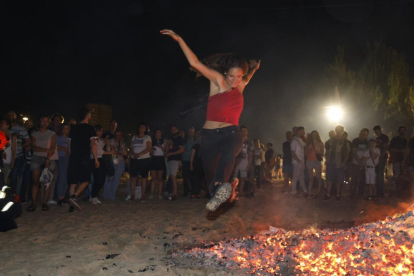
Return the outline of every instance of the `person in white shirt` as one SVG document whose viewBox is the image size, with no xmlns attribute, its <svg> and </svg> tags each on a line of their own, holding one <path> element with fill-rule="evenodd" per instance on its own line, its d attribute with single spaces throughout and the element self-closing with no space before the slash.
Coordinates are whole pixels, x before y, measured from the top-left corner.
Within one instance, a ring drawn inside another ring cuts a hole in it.
<svg viewBox="0 0 414 276">
<path fill-rule="evenodd" d="M 39 187 L 40 177 L 43 167 L 47 167 L 53 173 L 56 168 L 56 162 L 58 159 L 58 153 L 56 139 L 56 133 L 48 129 L 51 121 L 50 117 L 46 116 L 42 116 L 40 119 L 40 126 L 39 131 L 32 132 L 31 138 L 32 144 L 33 154 L 30 165 L 33 177 L 32 197 L 33 201 L 31 205 L 26 210 L 30 212 L 35 211 L 37 202 L 38 191 Z M 45 188 L 42 184 L 42 188 L 45 190 L 42 202 L 42 211 L 50 211 L 47 203 L 51 193 L 52 189 L 51 187 Z"/>
<path fill-rule="evenodd" d="M 138 128 L 137 135 L 134 135 L 131 140 L 131 144 L 130 153 L 131 151 L 130 169 L 131 185 L 130 183 L 131 191 L 131 201 L 135 200 L 135 188 L 137 181 L 137 177 L 139 173 L 141 177 L 141 189 L 142 191 L 141 202 L 145 201 L 145 193 L 147 184 L 147 180 L 151 164 L 151 158 L 150 154 L 152 146 L 152 142 L 151 138 L 148 134 L 148 128 L 146 124 L 142 122 L 138 124 Z"/>
<path fill-rule="evenodd" d="M 305 199 L 308 195 L 307 190 L 305 183 L 305 174 L 304 176 L 305 168 L 305 143 L 302 138 L 305 136 L 305 131 L 304 127 L 298 127 L 296 130 L 295 136 L 290 144 L 292 155 L 293 172 L 292 183 L 291 188 L 292 186 L 292 194 L 295 195 L 297 194 L 296 184 L 298 180 L 304 193 Z"/>
<path fill-rule="evenodd" d="M 151 193 L 148 199 L 152 199 L 156 197 L 155 192 L 155 187 L 158 186 L 158 192 L 157 199 L 163 199 L 162 193 L 163 181 L 163 174 L 166 169 L 165 159 L 164 154 L 168 151 L 167 142 L 164 138 L 161 129 L 156 129 L 153 139 L 153 145 L 151 153 L 152 153 L 151 162 L 151 175 L 152 179 L 151 186 Z"/>
<path fill-rule="evenodd" d="M 363 154 L 362 161 L 366 162 L 365 163 L 365 168 L 366 184 L 368 185 L 369 189 L 369 195 L 368 199 L 370 200 L 373 199 L 377 200 L 378 199 L 377 195 L 376 186 L 376 172 L 375 167 L 379 164 L 380 149 L 376 147 L 377 143 L 376 144 L 376 140 L 372 139 L 370 140 L 369 141 L 368 148 Z"/>
</svg>

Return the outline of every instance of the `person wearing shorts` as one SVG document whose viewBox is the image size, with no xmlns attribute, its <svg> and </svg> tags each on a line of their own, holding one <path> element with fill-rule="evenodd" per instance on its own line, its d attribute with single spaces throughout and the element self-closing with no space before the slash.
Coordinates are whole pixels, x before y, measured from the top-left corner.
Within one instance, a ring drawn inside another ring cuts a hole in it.
<svg viewBox="0 0 414 276">
<path fill-rule="evenodd" d="M 171 132 L 173 136 L 170 143 L 168 148 L 168 152 L 166 155 L 167 159 L 168 157 L 167 164 L 169 175 L 168 175 L 172 180 L 173 187 L 172 198 L 170 199 L 174 199 L 178 198 L 178 192 L 176 174 L 177 176 L 178 169 L 181 163 L 182 158 L 182 154 L 185 150 L 184 145 L 184 140 L 179 134 L 179 129 L 175 126 L 171 126 Z"/>
<path fill-rule="evenodd" d="M 150 169 L 151 163 L 151 158 L 150 154 L 152 146 L 152 142 L 151 138 L 148 134 L 148 126 L 143 122 L 138 123 L 137 135 L 132 136 L 131 143 L 131 151 L 130 169 L 131 185 L 130 183 L 131 191 L 131 201 L 135 200 L 135 188 L 137 181 L 137 176 L 140 175 L 141 179 L 141 187 L 142 193 L 140 201 L 143 202 L 145 201 L 145 193 L 147 184 L 147 180 Z"/>
<path fill-rule="evenodd" d="M 32 133 L 31 138 L 33 151 L 33 155 L 30 166 L 32 172 L 33 180 L 32 194 L 33 202 L 28 206 L 27 211 L 32 212 L 36 210 L 38 192 L 39 190 L 40 178 L 43 168 L 47 167 L 52 173 L 56 170 L 56 166 L 55 162 L 58 158 L 58 154 L 56 140 L 56 133 L 48 129 L 50 122 L 50 117 L 46 116 L 42 116 L 40 119 L 40 130 Z M 48 190 L 43 184 L 42 187 L 43 191 L 42 210 L 47 212 L 49 209 L 47 203 L 51 193 L 52 189 L 50 186 Z"/>
<path fill-rule="evenodd" d="M 166 169 L 166 164 L 164 155 L 167 150 L 166 144 L 166 140 L 163 138 L 163 134 L 161 130 L 157 129 L 154 134 L 153 140 L 153 144 L 151 162 L 151 175 L 152 179 L 151 186 L 151 193 L 149 197 L 151 199 L 156 197 L 155 192 L 155 187 L 158 186 L 158 199 L 163 199 L 162 193 L 163 181 L 163 175 Z"/>
<path fill-rule="evenodd" d="M 88 123 L 91 118 L 91 114 L 89 110 L 85 108 L 81 108 L 78 112 L 80 121 L 77 125 L 71 125 L 69 137 L 71 139 L 70 148 L 71 156 L 70 154 L 68 169 L 68 180 L 70 199 L 69 197 L 70 205 L 69 212 L 74 212 L 75 209 L 80 210 L 77 198 L 88 186 L 91 180 L 92 170 L 90 164 L 90 158 L 91 150 L 96 153 L 97 149 L 95 144 L 91 138 L 97 135 L 93 126 Z"/>
<path fill-rule="evenodd" d="M 240 128 L 240 134 L 242 138 L 243 143 L 242 148 L 239 154 L 236 158 L 236 162 L 233 176 L 240 179 L 239 186 L 239 195 L 244 197 L 245 193 L 245 183 L 248 177 L 248 173 L 252 167 L 254 146 L 252 141 L 248 139 L 248 130 L 247 126 L 243 125 Z M 254 192 L 254 186 L 252 182 L 248 188 L 248 193 Z"/>
<path fill-rule="evenodd" d="M 377 175 L 375 167 L 378 165 L 379 161 L 380 153 L 380 149 L 376 147 L 377 143 L 375 139 L 370 139 L 369 142 L 368 146 L 369 148 L 364 152 L 362 160 L 365 161 L 365 175 L 366 185 L 368 185 L 369 189 L 369 195 L 367 199 L 370 200 L 375 199 L 373 200 L 378 200 L 377 192 L 376 187 L 376 179 Z"/>
</svg>

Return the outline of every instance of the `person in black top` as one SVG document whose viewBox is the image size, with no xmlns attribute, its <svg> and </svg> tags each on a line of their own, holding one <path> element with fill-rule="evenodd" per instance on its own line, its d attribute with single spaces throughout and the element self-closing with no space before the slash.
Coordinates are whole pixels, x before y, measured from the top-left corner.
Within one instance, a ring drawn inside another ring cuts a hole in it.
<svg viewBox="0 0 414 276">
<path fill-rule="evenodd" d="M 110 123 L 110 130 L 106 131 L 108 132 L 103 133 L 102 138 L 103 139 L 105 140 L 107 136 L 109 140 L 114 139 L 116 136 L 117 125 L 117 121 L 114 119 L 112 119 Z"/>
<path fill-rule="evenodd" d="M 286 137 L 287 141 L 283 143 L 283 165 L 282 170 L 284 181 L 284 194 L 288 194 L 289 186 L 289 180 L 291 180 L 293 173 L 292 156 L 290 144 L 293 139 L 293 134 L 291 131 L 287 131 L 289 132 L 286 132 Z"/>
<path fill-rule="evenodd" d="M 73 212 L 75 208 L 80 209 L 77 198 L 85 189 L 89 184 L 92 171 L 91 172 L 90 160 L 91 148 L 95 157 L 97 149 L 95 143 L 91 143 L 91 138 L 96 135 L 94 127 L 88 124 L 91 117 L 90 111 L 85 108 L 79 109 L 79 117 L 80 123 L 76 125 L 72 125 L 69 137 L 71 138 L 71 153 L 68 168 L 68 185 L 70 185 L 70 203 L 71 203 L 69 211 Z M 100 165 L 98 161 L 94 162 L 97 169 Z"/>
<path fill-rule="evenodd" d="M 404 126 L 400 126 L 398 129 L 398 136 L 392 138 L 390 142 L 389 148 L 390 152 L 390 158 L 389 163 L 393 164 L 393 166 L 394 178 L 397 179 L 401 171 L 401 165 L 403 161 L 404 153 L 405 150 L 407 146 L 408 140 L 404 137 L 407 130 L 408 129 Z"/>
<path fill-rule="evenodd" d="M 381 149 L 380 150 L 380 154 L 378 166 L 378 170 L 376 179 L 377 191 L 377 195 L 381 197 L 384 196 L 384 176 L 385 168 L 388 157 L 389 140 L 388 136 L 382 133 L 381 127 L 378 125 L 373 129 L 377 137 L 376 139 L 377 143 L 377 148 Z"/>
</svg>

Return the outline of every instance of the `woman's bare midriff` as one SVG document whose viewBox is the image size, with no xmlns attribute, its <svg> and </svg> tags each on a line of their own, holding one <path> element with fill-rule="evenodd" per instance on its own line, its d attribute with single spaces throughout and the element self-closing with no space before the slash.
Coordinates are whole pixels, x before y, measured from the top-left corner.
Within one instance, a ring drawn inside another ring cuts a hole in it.
<svg viewBox="0 0 414 276">
<path fill-rule="evenodd" d="M 209 121 L 207 120 L 203 126 L 204 129 L 213 129 L 222 128 L 226 127 L 233 126 L 232 124 L 223 122 Z"/>
</svg>

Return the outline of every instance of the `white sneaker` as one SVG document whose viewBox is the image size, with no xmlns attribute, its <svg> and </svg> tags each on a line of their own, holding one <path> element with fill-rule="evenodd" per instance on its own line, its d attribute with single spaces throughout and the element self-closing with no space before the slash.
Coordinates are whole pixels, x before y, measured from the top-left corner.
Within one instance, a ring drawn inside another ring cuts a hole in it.
<svg viewBox="0 0 414 276">
<path fill-rule="evenodd" d="M 99 203 L 97 197 L 93 197 L 95 198 L 92 198 L 91 203 L 94 204 L 98 204 Z"/>
<path fill-rule="evenodd" d="M 103 203 L 98 199 L 100 198 L 96 197 L 96 200 L 98 204 L 99 204 Z"/>
<path fill-rule="evenodd" d="M 150 194 L 148 197 L 148 199 L 154 199 L 155 198 L 153 194 Z"/>
<path fill-rule="evenodd" d="M 51 200 L 47 202 L 49 203 L 47 204 L 51 205 L 55 205 L 58 203 L 54 200 Z"/>
<path fill-rule="evenodd" d="M 131 199 L 131 195 L 128 195 L 125 200 L 125 201 L 129 201 Z"/>
</svg>

